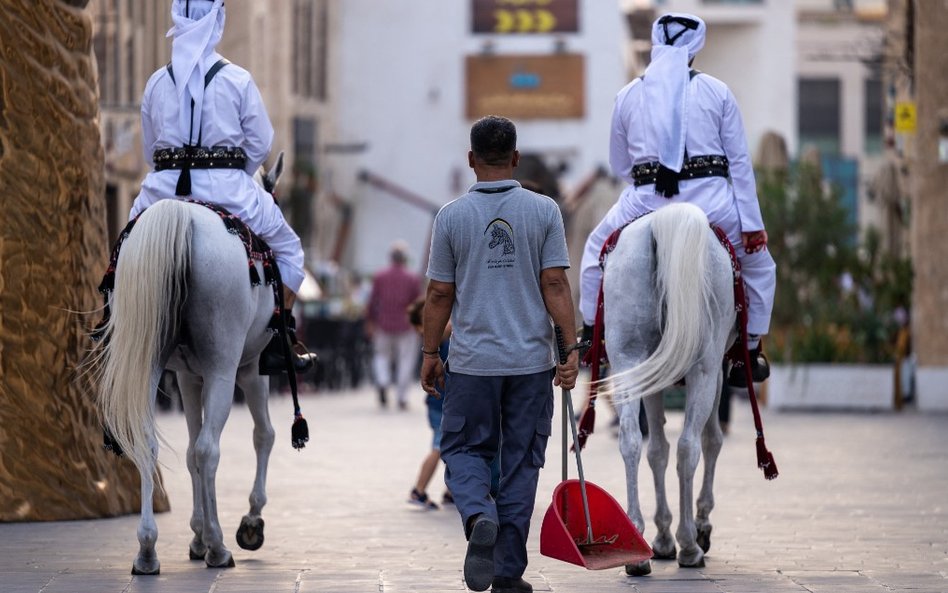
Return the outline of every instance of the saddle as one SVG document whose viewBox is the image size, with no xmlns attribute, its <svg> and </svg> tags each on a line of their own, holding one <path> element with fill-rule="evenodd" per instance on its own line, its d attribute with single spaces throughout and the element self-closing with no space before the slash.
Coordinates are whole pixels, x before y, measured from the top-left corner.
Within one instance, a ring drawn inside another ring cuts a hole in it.
<svg viewBox="0 0 948 593">
<path fill-rule="evenodd" d="M 184 201 L 205 207 L 219 215 L 228 232 L 238 237 L 244 246 L 247 255 L 250 286 L 260 286 L 263 281 L 271 287 L 274 295 L 274 314 L 268 327 L 268 331 L 277 332 L 281 331 L 280 322 L 282 295 L 282 284 L 274 254 L 265 241 L 257 235 L 238 217 L 221 206 L 196 200 L 186 199 Z M 139 214 L 126 225 L 113 246 L 108 267 L 97 289 L 104 299 L 103 316 L 92 332 L 92 340 L 97 341 L 103 336 L 103 328 L 110 318 L 111 314 L 109 302 L 109 296 L 114 289 L 116 267 L 122 245 L 129 235 L 141 214 Z M 256 260 L 262 262 L 264 276 L 262 280 L 255 264 Z"/>
</svg>

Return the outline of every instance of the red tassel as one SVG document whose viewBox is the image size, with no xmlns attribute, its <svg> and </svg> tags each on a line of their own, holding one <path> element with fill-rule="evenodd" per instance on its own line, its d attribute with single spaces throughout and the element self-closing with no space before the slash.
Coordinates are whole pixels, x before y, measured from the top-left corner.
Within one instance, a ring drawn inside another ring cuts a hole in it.
<svg viewBox="0 0 948 593">
<path fill-rule="evenodd" d="M 756 441 L 758 467 L 762 469 L 767 480 L 774 480 L 778 475 L 778 470 L 773 457 L 772 453 L 767 450 L 763 436 L 759 436 Z"/>
</svg>

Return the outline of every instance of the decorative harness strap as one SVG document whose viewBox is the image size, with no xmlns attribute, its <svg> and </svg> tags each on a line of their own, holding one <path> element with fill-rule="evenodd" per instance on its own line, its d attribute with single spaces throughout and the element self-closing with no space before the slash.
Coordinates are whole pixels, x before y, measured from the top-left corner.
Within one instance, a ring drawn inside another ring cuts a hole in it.
<svg viewBox="0 0 948 593">
<path fill-rule="evenodd" d="M 738 339 L 726 355 L 732 362 L 743 366 L 756 429 L 756 443 L 758 467 L 762 469 L 766 479 L 771 480 L 779 475 L 772 453 L 767 450 L 764 438 L 762 423 L 752 377 L 749 351 L 747 345 L 747 299 L 740 264 L 733 246 L 721 228 L 711 224 L 711 227 L 722 246 L 726 249 L 730 257 L 734 281 L 734 298 L 738 321 L 739 334 Z M 598 387 L 601 376 L 601 363 L 609 361 L 604 342 L 604 308 L 603 287 L 601 282 L 598 296 L 592 343 L 583 360 L 584 364 L 591 367 L 590 392 L 586 407 L 581 415 L 578 438 L 579 446 L 584 447 L 589 435 L 593 433 L 595 421 L 595 405 L 598 394 Z M 622 231 L 636 218 L 612 233 L 605 242 L 600 253 L 600 268 L 604 270 L 609 255 L 615 249 Z"/>
</svg>

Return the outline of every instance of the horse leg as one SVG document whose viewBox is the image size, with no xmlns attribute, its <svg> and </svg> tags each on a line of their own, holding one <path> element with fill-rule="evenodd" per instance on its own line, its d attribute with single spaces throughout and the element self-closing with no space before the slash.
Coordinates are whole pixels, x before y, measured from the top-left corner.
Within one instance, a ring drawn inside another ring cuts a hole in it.
<svg viewBox="0 0 948 593">
<path fill-rule="evenodd" d="M 723 442 L 723 434 L 718 417 L 718 408 L 720 404 L 723 381 L 723 373 L 718 373 L 718 377 L 715 402 L 710 415 L 702 433 L 702 453 L 704 460 L 704 472 L 701 490 L 697 502 L 696 526 L 697 530 L 697 541 L 702 550 L 706 553 L 710 550 L 712 526 L 710 520 L 710 514 L 714 507 L 713 486 L 716 464 Z"/>
<path fill-rule="evenodd" d="M 649 444 L 647 452 L 648 461 L 652 472 L 655 491 L 656 504 L 655 521 L 657 532 L 651 546 L 653 550 L 653 558 L 666 560 L 676 558 L 676 552 L 675 541 L 671 533 L 672 514 L 667 499 L 665 476 L 669 458 L 670 446 L 664 429 L 665 421 L 665 414 L 663 394 L 658 392 L 644 399 L 646 415 L 649 428 Z"/>
<path fill-rule="evenodd" d="M 209 371 L 203 385 L 204 420 L 194 447 L 195 462 L 200 481 L 204 519 L 202 529 L 202 539 L 207 548 L 205 558 L 206 566 L 214 568 L 233 567 L 235 564 L 231 553 L 223 543 L 223 536 L 218 517 L 216 489 L 216 475 L 220 458 L 220 437 L 231 408 L 235 384 L 235 372 L 217 371 Z"/>
<path fill-rule="evenodd" d="M 192 484 L 192 513 L 190 521 L 190 527 L 194 534 L 189 546 L 189 558 L 193 560 L 204 560 L 208 549 L 203 540 L 204 513 L 203 504 L 202 483 L 198 468 L 195 450 L 195 445 L 202 426 L 203 419 L 201 398 L 202 382 L 199 377 L 187 373 L 179 372 L 177 376 L 185 414 L 189 438 L 186 461 Z"/>
<path fill-rule="evenodd" d="M 640 402 L 636 398 L 618 404 L 616 411 L 620 419 L 619 439 L 620 443 L 620 451 L 625 462 L 627 489 L 628 516 L 640 533 L 644 532 L 644 520 L 641 512 L 638 491 L 638 471 L 642 445 L 642 437 L 639 421 Z M 640 563 L 627 565 L 625 569 L 627 574 L 631 576 L 643 576 L 651 573 L 651 565 L 649 559 Z"/>
<path fill-rule="evenodd" d="M 146 467 L 141 468 L 140 472 L 141 484 L 141 515 L 137 535 L 140 546 L 139 553 L 134 561 L 131 573 L 135 575 L 158 575 L 160 571 L 160 563 L 157 556 L 156 547 L 158 532 L 154 517 L 153 502 L 155 467 L 157 462 L 158 444 L 153 429 L 148 434 L 149 447 L 151 454 L 148 458 Z"/>
<path fill-rule="evenodd" d="M 717 396 L 714 390 L 717 384 L 715 374 L 719 371 L 717 365 L 711 365 L 701 362 L 686 377 L 687 390 L 684 425 L 678 444 L 678 462 L 677 467 L 679 480 L 680 516 L 676 537 L 680 548 L 678 559 L 679 565 L 683 567 L 704 567 L 704 552 L 698 544 L 694 513 L 694 478 L 701 452 L 701 435 L 710 419 L 713 406 Z"/>
<path fill-rule="evenodd" d="M 241 520 L 236 536 L 238 545 L 245 550 L 258 550 L 264 543 L 264 522 L 261 516 L 262 509 L 267 502 L 266 489 L 266 481 L 269 457 L 273 446 L 275 436 L 268 410 L 268 378 L 258 374 L 256 364 L 246 366 L 239 371 L 237 380 L 246 397 L 246 402 L 254 422 L 253 442 L 256 454 L 256 472 L 253 487 L 249 498 L 250 510 Z"/>
</svg>

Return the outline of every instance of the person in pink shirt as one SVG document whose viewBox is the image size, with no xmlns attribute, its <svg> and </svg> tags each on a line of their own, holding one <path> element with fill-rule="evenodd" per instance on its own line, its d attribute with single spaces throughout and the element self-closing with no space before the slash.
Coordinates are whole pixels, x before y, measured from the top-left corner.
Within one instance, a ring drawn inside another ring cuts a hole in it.
<svg viewBox="0 0 948 593">
<path fill-rule="evenodd" d="M 393 382 L 393 366 L 395 370 L 394 382 L 399 409 L 407 410 L 407 392 L 416 367 L 419 349 L 419 337 L 409 322 L 406 313 L 409 306 L 421 296 L 421 277 L 407 269 L 407 245 L 398 240 L 390 250 L 390 266 L 377 274 L 374 278 L 366 316 L 366 331 L 374 346 L 373 368 L 381 406 L 387 405 L 387 389 Z"/>
</svg>

